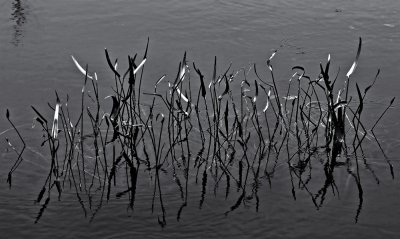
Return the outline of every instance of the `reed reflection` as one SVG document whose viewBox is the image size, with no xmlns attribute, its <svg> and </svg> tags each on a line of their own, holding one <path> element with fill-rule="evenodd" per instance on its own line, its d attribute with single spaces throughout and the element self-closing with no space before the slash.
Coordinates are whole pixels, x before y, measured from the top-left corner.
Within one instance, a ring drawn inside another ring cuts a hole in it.
<svg viewBox="0 0 400 239">
<path fill-rule="evenodd" d="M 27 6 L 26 3 L 20 0 L 14 0 L 12 3 L 12 11 L 10 19 L 14 22 L 13 27 L 13 37 L 11 43 L 16 46 L 17 46 L 22 43 L 22 40 L 24 32 L 24 26 L 27 20 L 26 17 L 27 10 Z"/>
</svg>

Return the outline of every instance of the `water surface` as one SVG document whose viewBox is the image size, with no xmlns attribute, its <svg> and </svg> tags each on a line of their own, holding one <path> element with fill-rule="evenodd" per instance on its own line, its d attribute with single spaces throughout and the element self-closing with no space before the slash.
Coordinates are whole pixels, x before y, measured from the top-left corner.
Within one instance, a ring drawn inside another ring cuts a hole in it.
<svg viewBox="0 0 400 239">
<path fill-rule="evenodd" d="M 398 97 L 400 88 L 398 63 L 400 55 L 400 30 L 399 3 L 395 0 L 376 1 L 372 0 L 340 1 L 263 1 L 259 0 L 241 1 L 212 0 L 190 1 L 162 0 L 152 1 L 78 1 L 58 2 L 41 0 L 33 1 L 0 1 L 0 112 L 10 109 L 13 120 L 27 133 L 26 140 L 35 149 L 41 149 L 29 127 L 34 115 L 29 105 L 34 105 L 51 115 L 46 106 L 47 102 L 54 102 L 54 90 L 70 95 L 73 103 L 78 101 L 83 79 L 71 61 L 70 55 L 74 55 L 81 63 L 98 73 L 104 97 L 111 93 L 112 75 L 107 66 L 103 49 L 108 48 L 113 59 L 118 58 L 122 69 L 126 64 L 127 55 L 143 54 L 148 36 L 150 38 L 149 55 L 144 77 L 144 89 L 151 89 L 161 75 L 165 74 L 173 82 L 179 62 L 186 50 L 190 61 L 194 61 L 207 77 L 211 76 L 214 56 L 218 57 L 218 69 L 223 70 L 232 62 L 235 69 L 255 63 L 266 72 L 265 62 L 274 50 L 278 50 L 274 63 L 278 81 L 282 85 L 286 85 L 293 66 L 300 65 L 306 67 L 308 74 L 315 77 L 319 74 L 318 63 L 326 60 L 329 53 L 332 58 L 332 69 L 337 70 L 340 65 L 342 76 L 349 69 L 355 56 L 359 37 L 363 37 L 363 48 L 358 68 L 353 78 L 364 88 L 373 80 L 377 70 L 381 69 L 380 77 L 370 94 L 366 114 L 376 117 L 394 96 Z M 260 191 L 261 204 L 257 213 L 253 205 L 243 206 L 227 216 L 223 215 L 236 200 L 234 194 L 227 199 L 210 194 L 201 210 L 197 207 L 201 192 L 201 185 L 191 182 L 189 204 L 177 223 L 176 213 L 181 204 L 177 190 L 171 179 L 165 181 L 165 197 L 167 201 L 167 228 L 161 229 L 157 222 L 157 214 L 150 214 L 151 189 L 145 181 L 137 197 L 135 212 L 129 212 L 124 201 L 113 200 L 102 208 L 93 223 L 88 222 L 73 194 L 65 194 L 60 202 L 53 200 L 38 225 L 32 224 L 41 206 L 32 204 L 43 182 L 47 168 L 43 164 L 43 158 L 29 149 L 25 156 L 27 160 L 19 170 L 10 191 L 5 181 L 9 169 L 16 157 L 8 148 L 5 142 L 1 145 L 0 230 L 8 237 L 39 237 L 52 236 L 70 238 L 98 237 L 121 238 L 130 236 L 149 237 L 230 237 L 234 238 L 253 237 L 295 238 L 304 237 L 356 238 L 370 236 L 374 237 L 397 238 L 400 232 L 397 226 L 399 211 L 398 149 L 399 124 L 395 119 L 400 117 L 396 102 L 388 117 L 384 119 L 378 133 L 382 146 L 395 167 L 395 178 L 391 179 L 390 172 L 380 152 L 373 149 L 369 159 L 380 178 L 379 185 L 367 171 L 363 176 L 364 204 L 358 223 L 353 223 L 357 205 L 357 191 L 354 184 L 348 184 L 346 172 L 339 182 L 347 188 L 340 200 L 335 197 L 324 207 L 316 211 L 307 195 L 299 196 L 295 202 L 291 196 L 288 173 L 282 169 L 275 180 L 272 188 L 264 187 Z M 10 128 L 5 117 L 0 117 L 0 132 Z M 0 137 L 16 137 L 9 131 Z"/>
</svg>

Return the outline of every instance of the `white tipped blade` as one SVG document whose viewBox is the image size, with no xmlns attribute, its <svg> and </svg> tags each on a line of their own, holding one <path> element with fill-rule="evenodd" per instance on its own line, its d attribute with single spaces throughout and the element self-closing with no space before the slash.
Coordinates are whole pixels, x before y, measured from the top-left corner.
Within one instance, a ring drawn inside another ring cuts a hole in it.
<svg viewBox="0 0 400 239">
<path fill-rule="evenodd" d="M 136 72 L 139 71 L 139 69 L 143 66 L 146 61 L 146 59 L 143 59 L 142 61 L 137 67 L 134 71 L 134 74 L 138 73 Z"/>
<path fill-rule="evenodd" d="M 272 59 L 275 55 L 277 51 L 274 51 L 270 57 L 268 61 L 271 61 Z"/>
<path fill-rule="evenodd" d="M 269 102 L 271 98 L 271 90 L 269 90 L 268 93 L 267 98 L 267 102 L 265 108 L 263 110 L 264 114 L 265 113 L 269 106 Z"/>
<path fill-rule="evenodd" d="M 357 65 L 357 62 L 355 61 L 350 69 L 346 75 L 347 78 L 349 78 L 351 74 L 353 74 L 354 71 Z"/>
<path fill-rule="evenodd" d="M 187 97 L 183 94 L 181 92 L 179 89 L 180 88 L 176 88 L 177 91 L 182 100 L 183 100 L 188 103 L 189 101 Z"/>
<path fill-rule="evenodd" d="M 268 100 L 264 109 L 263 110 L 264 114 L 265 113 L 269 106 L 269 100 Z"/>
<path fill-rule="evenodd" d="M 186 67 L 184 66 L 183 66 L 180 72 L 179 76 L 179 80 L 182 81 L 185 75 L 186 71 Z"/>
<path fill-rule="evenodd" d="M 71 57 L 74 63 L 78 69 L 82 74 L 86 76 L 86 74 L 89 79 L 93 79 L 93 77 L 88 74 L 87 73 L 85 69 L 81 67 L 81 66 L 74 57 L 74 56 L 71 55 Z"/>
<path fill-rule="evenodd" d="M 54 119 L 53 121 L 52 132 L 51 134 L 54 139 L 56 139 L 58 136 L 58 122 L 59 110 L 61 105 L 60 102 L 57 102 L 55 110 Z"/>
<path fill-rule="evenodd" d="M 160 82 L 161 83 L 166 76 L 167 75 L 163 75 L 156 83 L 155 85 L 157 86 Z"/>
<path fill-rule="evenodd" d="M 346 75 L 348 79 L 352 73 L 353 75 L 353 73 L 355 70 L 357 66 L 359 57 L 361 52 L 362 43 L 362 39 L 360 37 L 359 40 L 359 44 L 357 52 L 356 58 L 353 64 L 347 74 Z"/>
<path fill-rule="evenodd" d="M 337 104 L 340 100 L 341 96 L 341 90 L 339 90 L 338 93 L 336 102 Z"/>
</svg>

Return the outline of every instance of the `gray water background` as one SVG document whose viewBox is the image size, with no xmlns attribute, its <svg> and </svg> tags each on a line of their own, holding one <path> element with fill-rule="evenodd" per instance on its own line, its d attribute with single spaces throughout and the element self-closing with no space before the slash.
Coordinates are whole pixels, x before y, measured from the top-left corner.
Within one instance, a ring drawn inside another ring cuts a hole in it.
<svg viewBox="0 0 400 239">
<path fill-rule="evenodd" d="M 377 117 L 393 96 L 400 96 L 399 62 L 400 56 L 400 3 L 395 0 L 380 1 L 368 0 L 342 1 L 293 0 L 277 1 L 213 1 L 209 0 L 189 1 L 126 1 L 122 0 L 108 1 L 38 1 L 0 1 L 0 113 L 4 115 L 7 107 L 16 124 L 28 129 L 34 116 L 30 104 L 44 110 L 48 101 L 54 102 L 54 90 L 72 95 L 72 101 L 79 96 L 83 80 L 70 59 L 72 55 L 98 73 L 104 96 L 111 93 L 111 74 L 107 67 L 103 49 L 107 46 L 113 58 L 118 58 L 122 69 L 128 54 L 143 54 L 147 38 L 150 37 L 149 58 L 146 64 L 144 89 L 150 89 L 162 73 L 173 79 L 184 51 L 188 51 L 188 58 L 210 76 L 214 57 L 218 56 L 218 65 L 223 69 L 232 62 L 235 69 L 255 63 L 262 68 L 273 51 L 279 50 L 273 62 L 279 83 L 285 85 L 293 66 L 300 65 L 305 67 L 309 75 L 316 77 L 319 71 L 318 64 L 325 61 L 331 53 L 332 69 L 340 67 L 343 75 L 354 61 L 359 36 L 363 38 L 363 47 L 359 64 L 353 78 L 364 88 L 372 81 L 377 69 L 381 68 L 381 75 L 370 95 L 367 104 L 368 115 Z M 398 238 L 400 234 L 399 223 L 400 219 L 399 182 L 397 175 L 399 171 L 399 111 L 396 103 L 388 116 L 384 119 L 378 133 L 384 149 L 395 166 L 395 179 L 392 180 L 382 155 L 377 153 L 369 158 L 380 178 L 380 185 L 366 172 L 363 176 L 364 203 L 359 222 L 354 224 L 354 216 L 357 205 L 356 185 L 346 183 L 347 176 L 344 172 L 340 182 L 347 187 L 340 200 L 333 198 L 321 210 L 316 210 L 307 196 L 292 199 L 286 170 L 282 170 L 281 177 L 274 180 L 273 188 L 259 192 L 263 201 L 259 211 L 243 207 L 226 217 L 224 205 L 232 205 L 236 198 L 208 197 L 202 209 L 197 209 L 201 186 L 193 184 L 188 207 L 183 214 L 180 222 L 176 222 L 176 211 L 180 205 L 173 183 L 165 185 L 165 196 L 169 202 L 167 228 L 161 229 L 157 223 L 157 216 L 149 212 L 151 196 L 146 190 L 139 194 L 134 214 L 127 212 L 125 202 L 115 200 L 104 206 L 94 222 L 90 223 L 85 219 L 73 194 L 64 196 L 61 202 L 53 201 L 38 225 L 32 224 L 40 207 L 33 204 L 43 182 L 46 170 L 37 154 L 30 152 L 10 191 L 5 182 L 8 170 L 16 157 L 8 151 L 5 141 L 1 144 L 0 191 L 0 231 L 3 238 L 34 237 L 78 238 L 93 237 L 106 238 L 149 237 L 270 238 L 320 238 L 324 236 L 331 238 Z M 10 128 L 4 117 L 0 117 L 0 133 Z M 38 148 L 34 136 L 27 135 L 27 141 Z M 2 138 L 13 134 L 8 131 L 1 134 Z"/>
</svg>

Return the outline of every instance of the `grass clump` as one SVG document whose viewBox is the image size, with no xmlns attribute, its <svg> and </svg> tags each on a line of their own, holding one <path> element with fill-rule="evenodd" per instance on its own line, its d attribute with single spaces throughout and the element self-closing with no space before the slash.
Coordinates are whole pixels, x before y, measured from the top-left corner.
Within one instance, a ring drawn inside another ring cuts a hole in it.
<svg viewBox="0 0 400 239">
<path fill-rule="evenodd" d="M 68 105 L 69 96 L 63 104 L 56 91 L 56 106 L 48 105 L 54 116 L 51 128 L 48 120 L 34 107 L 36 119 L 45 134 L 41 146 L 48 146 L 51 163 L 46 180 L 35 202 L 40 203 L 47 191 L 47 198 L 40 211 L 36 221 L 40 219 L 51 197 L 51 191 L 57 190 L 59 201 L 65 188 L 74 189 L 85 215 L 89 214 L 92 221 L 105 201 L 110 200 L 113 194 L 118 198 L 127 197 L 129 209 L 134 209 L 138 184 L 147 174 L 152 186 L 152 212 L 159 206 L 161 213 L 157 220 L 161 226 L 166 226 L 166 211 L 162 190 L 162 176 L 169 173 L 178 190 L 182 203 L 177 213 L 177 221 L 188 204 L 188 194 L 191 183 L 201 184 L 201 193 L 198 206 L 202 208 L 212 185 L 215 196 L 222 186 L 226 198 L 236 195 L 235 203 L 226 210 L 227 215 L 249 200 L 255 200 L 257 211 L 260 203 L 258 190 L 264 184 L 271 186 L 278 167 L 286 166 L 290 177 L 292 197 L 296 199 L 298 190 L 307 192 L 317 209 L 323 205 L 328 192 L 339 196 L 339 189 L 335 181 L 334 172 L 338 167 L 345 166 L 349 175 L 358 186 L 359 202 L 355 218 L 357 222 L 363 203 L 363 194 L 359 161 L 377 178 L 364 156 L 361 160 L 358 155 L 365 155 L 363 146 L 365 141 L 374 142 L 381 149 L 393 176 L 393 167 L 384 153 L 374 132 L 378 123 L 393 103 L 394 97 L 369 131 L 362 122 L 365 98 L 379 76 L 379 70 L 371 85 L 362 90 L 356 83 L 357 96 L 353 98 L 349 93 L 351 77 L 357 66 L 362 44 L 360 37 L 356 59 L 347 74 L 343 85 L 338 87 L 338 74 L 332 79 L 330 71 L 330 55 L 325 65 L 320 64 L 320 73 L 315 79 L 308 76 L 302 66 L 292 67 L 293 74 L 289 81 L 286 93 L 279 92 L 273 69 L 273 53 L 266 63 L 266 77 L 261 77 L 255 64 L 236 71 L 230 67 L 218 74 L 216 56 L 211 78 L 207 79 L 195 63 L 189 64 L 185 53 L 178 67 L 176 77 L 167 81 L 165 74 L 157 80 L 152 91 L 142 90 L 142 79 L 148 51 L 148 41 L 142 60 L 128 56 L 128 70 L 119 72 L 117 61 L 112 59 L 106 48 L 105 55 L 114 80 L 113 94 L 105 98 L 112 101 L 112 108 L 108 110 L 103 109 L 99 89 L 97 74 L 89 74 L 87 65 L 84 69 L 73 56 L 73 62 L 84 76 L 79 117 L 74 121 L 70 116 Z M 12 174 L 22 162 L 26 143 L 12 122 L 7 110 L 7 117 L 23 143 L 23 149 L 17 150 L 10 144 L 18 155 L 15 165 L 11 168 L 7 181 L 11 187 Z M 317 170 L 326 180 L 313 180 L 312 173 Z"/>
</svg>

